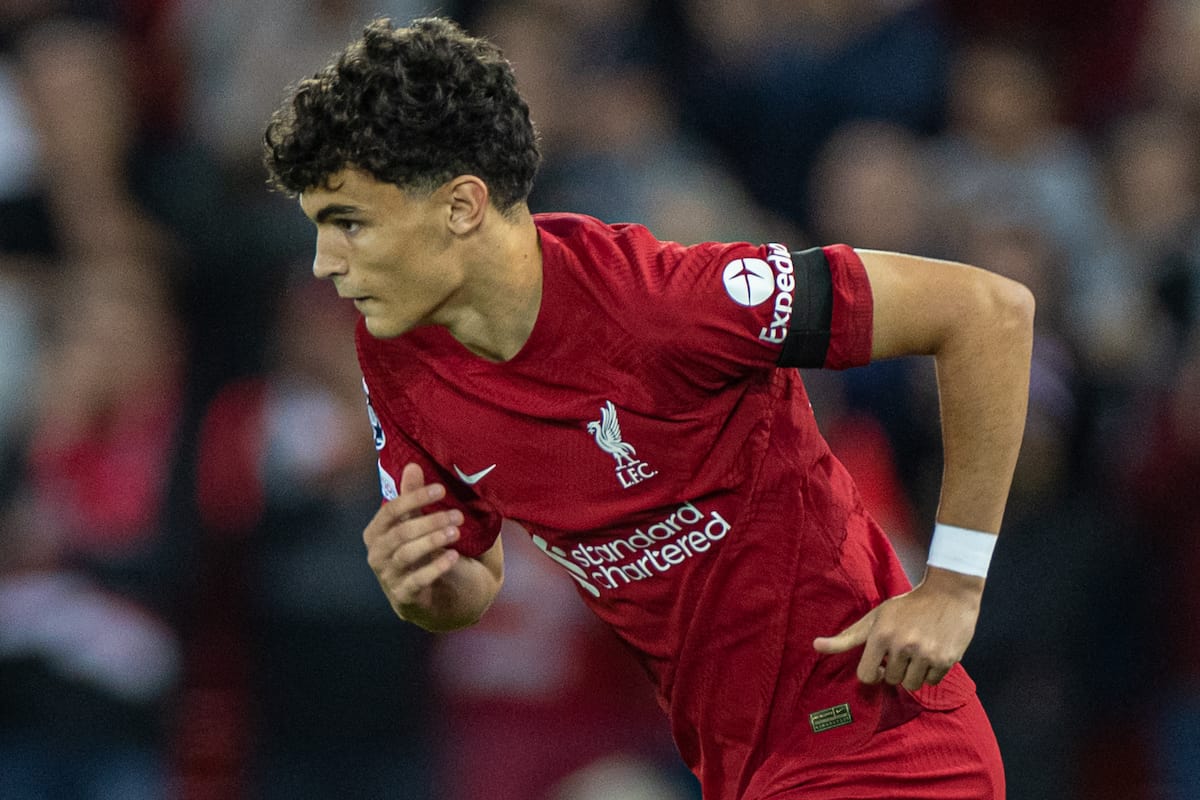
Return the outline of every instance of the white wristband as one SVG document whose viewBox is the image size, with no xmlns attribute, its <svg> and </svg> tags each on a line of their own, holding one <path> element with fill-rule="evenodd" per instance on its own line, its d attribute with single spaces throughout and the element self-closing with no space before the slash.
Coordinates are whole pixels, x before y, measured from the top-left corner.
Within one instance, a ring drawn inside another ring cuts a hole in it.
<svg viewBox="0 0 1200 800">
<path fill-rule="evenodd" d="M 928 565 L 975 576 L 986 577 L 991 558 L 998 536 L 993 534 L 940 523 L 935 525 L 927 561 Z"/>
</svg>

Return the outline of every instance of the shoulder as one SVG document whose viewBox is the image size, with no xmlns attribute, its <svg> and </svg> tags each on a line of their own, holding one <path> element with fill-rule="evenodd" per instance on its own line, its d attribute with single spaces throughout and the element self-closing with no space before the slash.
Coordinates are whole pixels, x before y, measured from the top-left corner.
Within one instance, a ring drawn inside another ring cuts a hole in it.
<svg viewBox="0 0 1200 800">
<path fill-rule="evenodd" d="M 712 242 L 688 245 L 658 238 L 645 226 L 634 223 L 606 223 L 586 215 L 560 213 L 534 215 L 542 238 L 543 255 L 550 262 L 566 262 L 584 281 L 600 283 L 612 289 L 636 290 L 640 294 L 654 296 L 669 285 L 673 279 L 709 264 L 735 246 Z"/>
<path fill-rule="evenodd" d="M 568 213 L 536 214 L 535 221 L 544 243 L 548 240 L 579 255 L 616 258 L 623 257 L 627 260 L 634 260 L 674 244 L 658 240 L 645 226 L 633 223 L 607 223 L 588 215 Z"/>
</svg>

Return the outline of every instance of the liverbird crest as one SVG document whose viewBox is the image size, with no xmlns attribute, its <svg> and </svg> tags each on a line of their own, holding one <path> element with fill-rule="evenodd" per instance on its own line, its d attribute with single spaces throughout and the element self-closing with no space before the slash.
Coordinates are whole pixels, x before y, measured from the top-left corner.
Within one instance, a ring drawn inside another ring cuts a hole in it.
<svg viewBox="0 0 1200 800">
<path fill-rule="evenodd" d="M 607 401 L 600 409 L 600 420 L 587 422 L 587 429 L 600 449 L 615 459 L 617 476 L 623 488 L 628 488 L 657 474 L 649 465 L 637 458 L 634 446 L 624 441 L 617 416 L 617 410 L 612 401 Z"/>
</svg>

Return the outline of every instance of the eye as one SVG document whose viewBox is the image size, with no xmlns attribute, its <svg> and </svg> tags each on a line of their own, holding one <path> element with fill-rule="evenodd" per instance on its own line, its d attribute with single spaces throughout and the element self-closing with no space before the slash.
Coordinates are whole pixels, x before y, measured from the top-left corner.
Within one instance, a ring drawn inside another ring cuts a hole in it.
<svg viewBox="0 0 1200 800">
<path fill-rule="evenodd" d="M 348 235 L 352 235 L 358 232 L 362 227 L 360 222 L 348 219 L 338 219 L 334 221 L 334 225 Z"/>
</svg>

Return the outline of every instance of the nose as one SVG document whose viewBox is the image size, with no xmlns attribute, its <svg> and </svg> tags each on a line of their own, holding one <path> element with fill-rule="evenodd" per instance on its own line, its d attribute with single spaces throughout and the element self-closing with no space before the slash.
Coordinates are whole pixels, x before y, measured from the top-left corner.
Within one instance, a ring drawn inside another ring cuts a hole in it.
<svg viewBox="0 0 1200 800">
<path fill-rule="evenodd" d="M 344 255 L 330 240 L 330 238 L 318 233 L 312 270 L 315 277 L 319 279 L 324 279 L 346 273 L 348 264 Z"/>
</svg>

